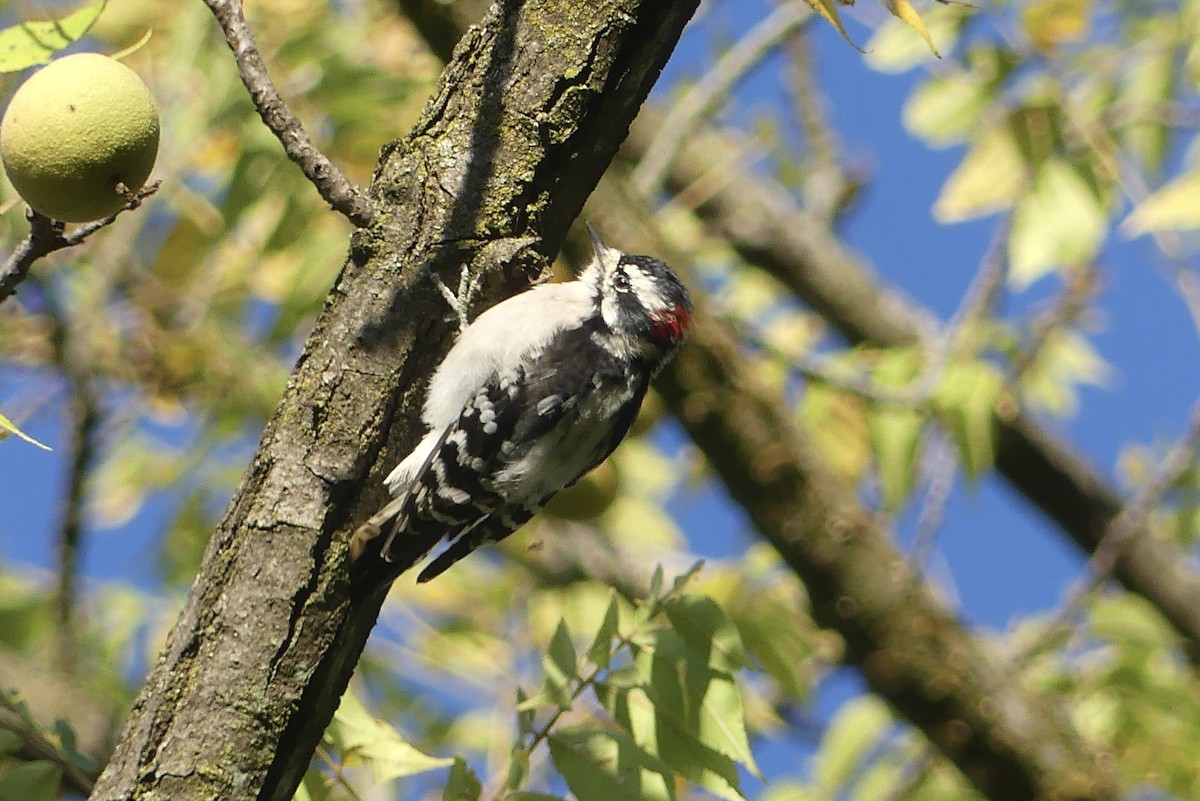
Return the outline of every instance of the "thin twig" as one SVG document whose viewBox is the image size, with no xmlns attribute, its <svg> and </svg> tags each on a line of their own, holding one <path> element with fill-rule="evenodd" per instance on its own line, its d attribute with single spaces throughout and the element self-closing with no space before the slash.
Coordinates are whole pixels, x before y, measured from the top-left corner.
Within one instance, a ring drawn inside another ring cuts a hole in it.
<svg viewBox="0 0 1200 801">
<path fill-rule="evenodd" d="M 36 260 L 58 250 L 78 245 L 99 230 L 112 224 L 122 212 L 138 208 L 143 200 L 156 192 L 161 182 L 155 181 L 128 196 L 127 205 L 113 214 L 74 228 L 70 234 L 64 234 L 65 224 L 32 210 L 27 213 L 30 224 L 30 232 L 0 269 L 0 303 L 13 294 Z"/>
<path fill-rule="evenodd" d="M 988 250 L 984 256 L 976 276 L 967 291 L 959 307 L 946 325 L 941 338 L 948 356 L 952 354 L 955 347 L 959 345 L 957 341 L 970 324 L 986 319 L 991 316 L 1008 274 L 1007 248 L 1013 217 L 1009 214 L 1000 219 Z"/>
<path fill-rule="evenodd" d="M 642 195 L 651 196 L 656 193 L 676 152 L 697 121 L 709 112 L 745 74 L 810 18 L 812 11 L 806 4 L 790 0 L 781 5 L 726 52 L 700 81 L 675 104 L 664 120 L 660 133 L 646 150 L 644 158 L 633 174 L 634 185 Z"/>
<path fill-rule="evenodd" d="M 1061 330 L 1078 318 L 1087 307 L 1087 303 L 1095 293 L 1098 277 L 1095 269 L 1089 268 L 1071 274 L 1055 304 L 1048 312 L 1040 315 L 1033 321 L 1028 345 L 1013 361 L 1010 371 L 1009 385 L 1014 388 L 1036 363 L 1054 333 Z"/>
<path fill-rule="evenodd" d="M 946 506 L 954 486 L 958 462 L 957 453 L 946 435 L 940 431 L 930 439 L 925 462 L 928 479 L 927 488 L 920 507 L 910 562 L 918 575 L 924 575 L 945 513 Z"/>
<path fill-rule="evenodd" d="M 361 801 L 362 797 L 347 778 L 344 771 L 344 766 L 342 762 L 334 759 L 332 754 L 322 745 L 318 745 L 315 751 L 316 756 L 323 761 L 331 773 L 337 784 L 341 785 L 353 801 Z M 343 758 L 348 754 L 342 754 Z"/>
<path fill-rule="evenodd" d="M 819 82 L 815 80 L 816 71 L 809 43 L 809 31 L 803 31 L 789 39 L 785 47 L 788 57 L 788 84 L 797 120 L 803 129 L 808 149 L 813 159 L 819 164 L 840 168 L 840 155 L 829 114 L 827 99 L 823 96 Z"/>
<path fill-rule="evenodd" d="M 377 211 L 364 192 L 354 185 L 313 143 L 300 120 L 285 103 L 272 82 L 245 18 L 241 0 L 204 0 L 221 27 L 227 43 L 234 55 L 240 76 L 263 122 L 281 143 L 287 156 L 296 164 L 330 206 L 357 227 L 368 227 L 374 221 Z"/>
<path fill-rule="evenodd" d="M 6 705 L 0 703 L 0 730 L 16 736 L 21 743 L 15 756 L 27 761 L 49 761 L 59 767 L 62 772 L 61 784 L 64 789 L 86 796 L 90 795 L 94 786 L 95 777 L 86 772 L 81 766 L 67 756 L 60 748 L 20 713 Z"/>
<path fill-rule="evenodd" d="M 78 661 L 77 579 L 79 555 L 83 531 L 84 488 L 96 451 L 96 431 L 102 417 L 91 377 L 79 375 L 72 378 L 73 396 L 70 404 L 71 416 L 71 444 L 72 454 L 68 483 L 60 525 L 59 544 L 58 588 L 56 598 L 59 626 L 59 659 L 62 670 L 69 675 L 75 674 Z"/>
<path fill-rule="evenodd" d="M 822 354 L 810 352 L 785 352 L 762 337 L 743 321 L 730 314 L 716 314 L 715 317 L 728 325 L 738 333 L 739 337 L 805 379 L 826 385 L 859 397 L 871 403 L 892 406 L 919 406 L 928 402 L 930 393 L 924 374 L 902 387 L 883 386 L 874 381 L 870 375 L 839 364 L 833 359 Z"/>
<path fill-rule="evenodd" d="M 805 206 L 809 212 L 830 220 L 846 208 L 855 191 L 855 181 L 851 180 L 843 164 L 828 111 L 828 103 L 817 80 L 809 39 L 810 30 L 801 30 L 786 42 L 785 48 L 788 58 L 787 80 L 795 116 L 804 134 L 809 154 L 808 174 L 804 184 Z"/>
<path fill-rule="evenodd" d="M 1015 661 L 1021 663 L 1038 654 L 1058 640 L 1059 636 L 1081 613 L 1086 602 L 1112 575 L 1124 546 L 1144 525 L 1153 508 L 1195 462 L 1200 441 L 1200 401 L 1191 410 L 1186 430 L 1167 453 L 1157 474 L 1141 488 L 1139 492 L 1124 505 L 1118 515 L 1111 521 L 1089 560 L 1086 574 L 1072 589 L 1065 604 L 1046 628 L 1043 636 L 1037 638 L 1018 654 Z"/>
<path fill-rule="evenodd" d="M 86 369 L 89 360 L 79 352 L 79 344 L 50 292 L 45 292 L 47 302 L 54 324 L 51 339 L 55 361 L 60 365 L 70 384 L 71 398 L 68 407 L 70 419 L 70 464 L 59 527 L 58 550 L 58 583 L 55 600 L 58 623 L 58 658 L 60 667 L 67 675 L 74 675 L 78 660 L 78 623 L 76 611 L 79 554 L 83 532 L 84 487 L 96 453 L 96 432 L 101 420 L 101 410 L 92 375 Z"/>
</svg>

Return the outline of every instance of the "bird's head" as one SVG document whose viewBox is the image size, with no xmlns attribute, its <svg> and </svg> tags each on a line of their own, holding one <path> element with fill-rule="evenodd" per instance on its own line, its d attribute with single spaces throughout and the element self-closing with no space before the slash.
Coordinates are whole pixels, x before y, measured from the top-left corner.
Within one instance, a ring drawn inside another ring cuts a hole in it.
<svg viewBox="0 0 1200 801">
<path fill-rule="evenodd" d="M 693 305 L 688 291 L 667 264 L 653 257 L 627 254 L 606 245 L 589 225 L 593 246 L 593 259 L 579 279 L 591 285 L 604 324 L 614 335 L 636 341 L 641 345 L 634 350 L 650 349 L 669 355 L 682 343 L 691 324 Z"/>
</svg>

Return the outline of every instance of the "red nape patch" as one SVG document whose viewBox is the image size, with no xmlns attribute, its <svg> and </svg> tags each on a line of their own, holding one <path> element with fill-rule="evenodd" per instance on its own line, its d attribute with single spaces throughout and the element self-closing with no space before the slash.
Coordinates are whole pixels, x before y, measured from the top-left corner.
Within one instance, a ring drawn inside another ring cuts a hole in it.
<svg viewBox="0 0 1200 801">
<path fill-rule="evenodd" d="M 690 315 L 687 309 L 680 305 L 675 305 L 672 310 L 655 313 L 651 325 L 653 335 L 658 339 L 668 341 L 674 344 L 680 342 L 690 324 Z"/>
</svg>

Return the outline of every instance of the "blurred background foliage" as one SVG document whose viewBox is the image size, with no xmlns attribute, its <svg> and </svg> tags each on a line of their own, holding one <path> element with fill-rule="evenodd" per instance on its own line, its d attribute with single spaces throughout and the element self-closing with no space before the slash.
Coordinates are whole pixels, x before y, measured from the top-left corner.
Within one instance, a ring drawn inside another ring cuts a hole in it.
<svg viewBox="0 0 1200 801">
<path fill-rule="evenodd" d="M 489 798 L 601 797 L 635 778 L 646 798 L 969 799 L 971 788 L 876 697 L 860 694 L 823 722 L 812 713 L 813 688 L 837 666 L 842 643 L 807 619 L 804 589 L 765 544 L 709 557 L 695 573 L 697 543 L 732 539 L 674 504 L 683 490 L 711 481 L 705 463 L 649 397 L 634 438 L 519 535 L 420 589 L 398 582 L 356 679 L 298 798 L 471 797 L 476 782 Z M 51 573 L 0 563 L 0 690 L 0 749 L 0 799 L 51 798 L 104 760 L 122 716 L 161 642 L 346 251 L 350 225 L 327 208 L 260 122 L 208 11 L 200 2 L 112 1 L 82 45 L 115 53 L 153 31 L 148 43 L 125 58 L 159 98 L 163 132 L 156 196 L 81 247 L 48 256 L 0 311 L 0 412 L 63 452 L 90 441 L 92 457 L 64 480 L 83 482 L 84 548 L 130 548 L 105 531 L 151 526 L 149 574 L 86 581 L 76 598 Z M 992 414 L 1008 407 L 1067 417 L 1078 411 L 1080 384 L 1103 384 L 1111 372 L 1093 343 L 1106 244 L 1115 238 L 1151 234 L 1165 277 L 1198 320 L 1191 232 L 1200 227 L 1200 192 L 1194 138 L 1200 119 L 1200 2 L 1018 0 L 977 7 L 959 2 L 919 8 L 940 60 L 912 27 L 886 13 L 854 12 L 847 34 L 873 70 L 922 75 L 904 108 L 904 126 L 931 148 L 963 148 L 931 211 L 944 224 L 999 214 L 992 252 L 963 255 L 980 273 L 957 313 L 932 340 L 895 346 L 847 345 L 827 320 L 735 249 L 720 228 L 696 219 L 704 183 L 649 194 L 660 234 L 693 262 L 711 308 L 744 335 L 745 353 L 837 473 L 897 527 L 931 537 L 955 473 L 978 479 L 993 471 Z M 1142 797 L 1200 798 L 1200 701 L 1177 634 L 1139 597 L 1093 587 L 1080 606 L 1026 619 L 990 636 L 1025 684 L 1058 694 L 1082 734 Z M 394 3 L 276 0 L 247 4 L 256 37 L 277 84 L 320 147 L 358 184 L 368 184 L 380 147 L 413 124 L 441 66 Z M 792 106 L 747 108 L 720 95 L 710 99 L 727 140 L 783 205 L 835 227 L 870 182 L 869 168 L 848 158 L 820 104 L 870 101 L 824 95 L 806 79 L 809 40 L 832 41 L 822 20 L 807 19 L 768 62 L 792 92 Z M 674 688 L 653 667 L 671 654 L 727 692 L 710 710 L 720 735 L 694 720 L 678 735 L 702 756 L 649 750 L 637 693 L 664 709 Z M 734 0 L 713 0 L 703 12 L 706 60 L 655 94 L 659 113 L 690 99 L 736 43 L 726 20 Z M 1150 513 L 1156 532 L 1194 546 L 1197 472 L 1182 472 Z M 1170 442 L 1130 443 L 1118 465 L 1132 491 L 1150 482 Z M 633 775 L 606 776 L 600 767 L 628 730 L 644 750 Z M 27 232 L 22 203 L 5 186 L 0 236 L 9 251 Z M 724 641 L 728 651 L 701 657 L 687 634 L 692 613 L 705 642 Z M 16 520 L 22 487 L 0 486 L 0 516 Z M 63 508 L 22 509 L 22 516 L 59 521 Z M 30 445 L 12 437 L 0 443 L 0 460 Z M 31 3 L 10 4 L 15 19 L 38 16 Z M 24 537 L 21 527 L 0 521 L 0 537 Z M 10 94 L 22 75 L 6 75 L 1 90 Z M 771 782 L 751 779 L 758 760 Z"/>
</svg>

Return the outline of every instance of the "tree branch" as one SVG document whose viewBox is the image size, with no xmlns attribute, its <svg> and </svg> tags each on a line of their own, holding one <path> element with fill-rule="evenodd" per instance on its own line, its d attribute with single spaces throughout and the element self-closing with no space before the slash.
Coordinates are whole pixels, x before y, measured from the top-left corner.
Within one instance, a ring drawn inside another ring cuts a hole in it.
<svg viewBox="0 0 1200 801">
<path fill-rule="evenodd" d="M 155 181 L 143 187 L 129 197 L 127 205 L 112 215 L 74 228 L 70 234 L 64 235 L 65 226 L 62 222 L 56 221 L 30 209 L 27 214 L 30 224 L 30 232 L 0 269 L 0 304 L 13 294 L 27 275 L 34 262 L 52 252 L 79 244 L 99 230 L 112 224 L 122 212 L 137 208 L 145 198 L 155 193 L 161 182 Z"/>
<path fill-rule="evenodd" d="M 701 310 L 689 342 L 655 385 L 736 502 L 746 510 L 754 524 L 804 582 L 816 623 L 839 632 L 847 644 L 846 661 L 860 668 L 874 689 L 929 738 L 983 794 L 998 801 L 1020 798 L 1119 799 L 1119 785 L 1073 730 L 1063 710 L 1050 698 L 1022 688 L 1010 666 L 983 641 L 969 635 L 925 587 L 906 560 L 854 496 L 826 471 L 793 423 L 790 410 L 748 370 L 734 336 Z M 652 218 L 632 211 L 640 201 L 608 178 L 594 195 L 589 211 L 625 248 L 660 254 L 682 267 L 683 257 L 671 258 L 664 243 L 634 220 Z"/>
<path fill-rule="evenodd" d="M 356 665 L 383 599 L 378 594 L 351 604 L 347 534 L 379 506 L 385 493 L 382 478 L 422 431 L 418 421 L 426 377 L 443 354 L 453 332 L 425 270 L 457 275 L 462 264 L 487 277 L 482 294 L 493 301 L 538 275 L 610 159 L 697 3 L 636 0 L 583 4 L 570 0 L 498 2 L 459 49 L 411 135 L 384 148 L 371 194 L 383 212 L 375 228 L 355 230 L 351 249 L 256 453 L 206 551 L 201 570 L 162 656 L 144 686 L 92 799 L 160 798 L 289 801 Z"/>
<path fill-rule="evenodd" d="M 816 622 L 841 633 L 847 644 L 847 661 L 859 667 L 873 688 L 928 737 L 982 793 L 997 801 L 1018 798 L 1115 799 L 1121 797 L 1115 779 L 1100 768 L 1098 755 L 1090 753 L 1051 698 L 1024 690 L 1006 664 L 986 643 L 970 636 L 921 584 L 908 564 L 852 497 L 827 476 L 779 406 L 748 373 L 733 341 L 712 326 L 699 325 L 689 345 L 657 384 L 672 409 L 734 497 L 805 584 Z"/>
<path fill-rule="evenodd" d="M 718 187 L 699 202 L 696 213 L 724 234 L 742 257 L 777 277 L 851 342 L 891 346 L 935 340 L 939 328 L 931 315 L 914 301 L 879 280 L 863 258 L 849 250 L 823 222 L 797 210 L 785 192 L 757 173 L 752 178 L 737 170 L 725 170 Z M 1085 553 L 1094 553 L 1122 506 L 1120 497 L 1086 461 L 1022 411 L 1007 409 L 997 411 L 994 428 L 997 469 L 1005 479 L 1065 532 Z M 1200 653 L 1200 576 L 1192 569 L 1190 556 L 1172 542 L 1141 532 L 1125 540 L 1113 573 L 1123 586 L 1151 602 L 1188 642 L 1194 660 Z M 725 164 L 735 147 L 714 131 L 697 128 L 678 153 L 667 179 L 668 187 L 677 192 L 707 177 L 712 164 Z M 635 160 L 645 152 L 662 117 L 647 108 L 633 126 L 622 157 Z"/>
<path fill-rule="evenodd" d="M 228 44 L 234 55 L 240 76 L 263 122 L 281 143 L 288 158 L 296 164 L 330 206 L 357 227 L 369 227 L 374 220 L 377 211 L 370 199 L 345 176 L 314 144 L 299 119 L 284 102 L 271 80 L 243 13 L 241 0 L 205 0 L 221 28 Z"/>
<path fill-rule="evenodd" d="M 1144 527 L 1155 506 L 1160 503 L 1171 488 L 1195 465 L 1200 444 L 1200 402 L 1193 406 L 1184 432 L 1163 457 L 1156 473 L 1124 506 L 1112 520 L 1089 561 L 1087 573 L 1067 595 L 1067 601 L 1046 626 L 1046 632 L 1022 651 L 1023 658 L 1036 655 L 1059 641 L 1063 632 L 1067 631 L 1083 611 L 1088 600 L 1110 580 L 1124 545 Z"/>
</svg>

